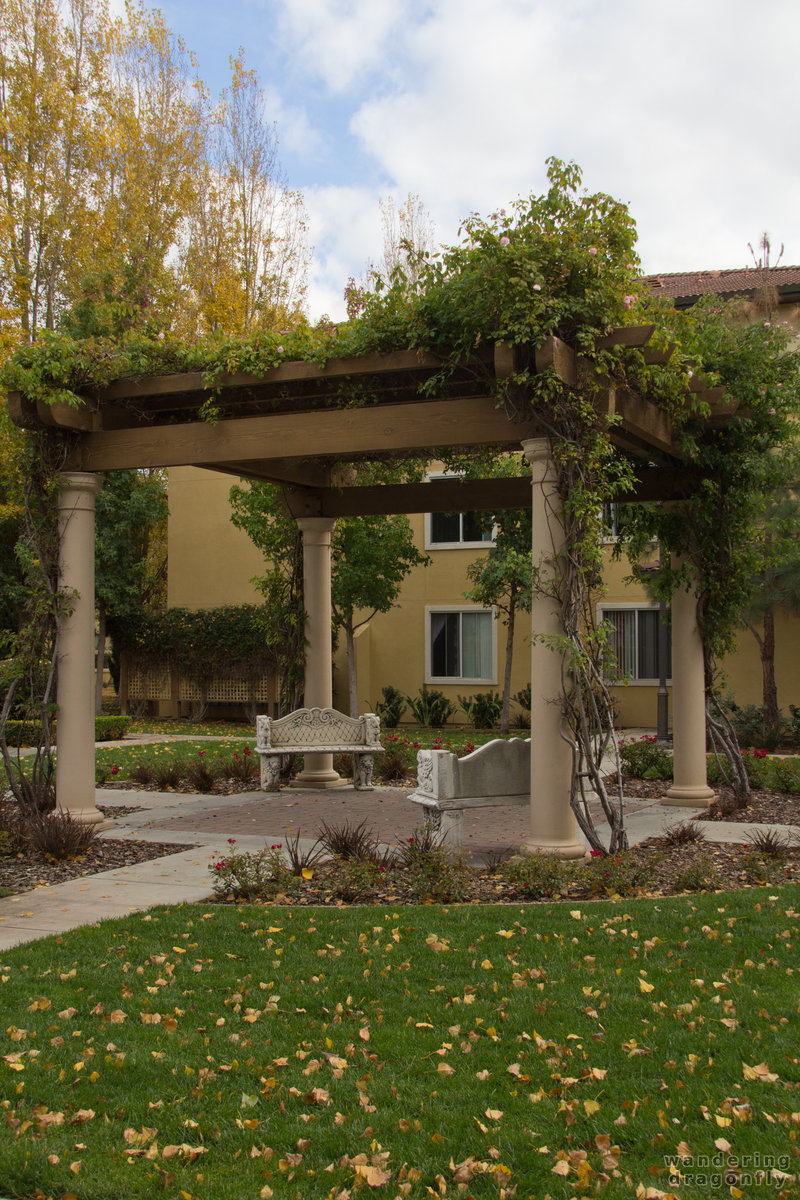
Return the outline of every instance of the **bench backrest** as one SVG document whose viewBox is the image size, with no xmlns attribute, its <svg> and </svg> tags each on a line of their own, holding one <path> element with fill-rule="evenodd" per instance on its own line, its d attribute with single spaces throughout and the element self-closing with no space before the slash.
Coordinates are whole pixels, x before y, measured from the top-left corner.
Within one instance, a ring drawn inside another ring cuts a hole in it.
<svg viewBox="0 0 800 1200">
<path fill-rule="evenodd" d="M 333 709 L 316 707 L 299 709 L 281 718 L 273 719 L 266 716 L 258 716 L 256 720 L 258 749 L 309 747 L 334 745 L 339 746 L 367 747 L 380 745 L 380 720 L 375 714 L 367 714 L 358 718 L 352 718 Z"/>
<path fill-rule="evenodd" d="M 418 751 L 418 785 L 415 795 L 429 795 L 437 799 L 448 800 L 460 797 L 488 797 L 498 795 L 530 795 L 530 739 L 494 739 L 460 760 L 455 753 L 442 750 Z"/>
</svg>

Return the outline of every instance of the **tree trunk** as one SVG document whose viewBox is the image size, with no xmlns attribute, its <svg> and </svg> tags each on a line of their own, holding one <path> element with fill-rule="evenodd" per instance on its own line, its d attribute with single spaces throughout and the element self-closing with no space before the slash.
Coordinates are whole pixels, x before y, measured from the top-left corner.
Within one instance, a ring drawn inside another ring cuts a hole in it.
<svg viewBox="0 0 800 1200">
<path fill-rule="evenodd" d="M 100 716 L 102 712 L 102 697 L 106 636 L 106 608 L 104 603 L 101 599 L 98 603 L 98 625 L 96 659 L 95 713 Z"/>
<path fill-rule="evenodd" d="M 353 626 L 348 622 L 345 626 L 348 676 L 350 717 L 359 717 L 359 711 L 355 648 Z"/>
<path fill-rule="evenodd" d="M 500 733 L 507 734 L 510 728 L 510 691 L 511 683 L 516 601 L 516 587 L 512 585 L 509 595 L 507 626 L 506 653 L 503 686 L 502 711 L 500 729 Z"/>
<path fill-rule="evenodd" d="M 777 689 L 775 674 L 775 639 L 774 612 L 770 610 L 763 615 L 763 637 L 759 641 L 762 671 L 762 686 L 764 721 L 767 730 L 776 730 L 779 725 L 779 715 Z"/>
</svg>

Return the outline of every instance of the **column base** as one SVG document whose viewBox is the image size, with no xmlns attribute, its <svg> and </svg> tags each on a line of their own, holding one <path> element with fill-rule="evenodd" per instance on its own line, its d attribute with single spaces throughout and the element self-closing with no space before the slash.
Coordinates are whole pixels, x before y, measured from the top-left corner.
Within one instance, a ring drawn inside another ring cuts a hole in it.
<svg viewBox="0 0 800 1200">
<path fill-rule="evenodd" d="M 715 797 L 715 792 L 706 785 L 673 785 L 668 790 L 661 801 L 662 805 L 670 806 L 700 808 L 709 808 Z"/>
<path fill-rule="evenodd" d="M 89 807 L 73 808 L 58 805 L 55 811 L 60 811 L 65 813 L 74 821 L 81 824 L 93 826 L 97 829 L 113 828 L 114 822 L 106 818 L 104 814 L 94 807 L 88 808 Z"/>
<path fill-rule="evenodd" d="M 303 771 L 287 785 L 289 789 L 302 790 L 326 790 L 353 786 L 350 780 L 342 778 L 336 771 L 307 772 Z"/>
<path fill-rule="evenodd" d="M 520 854 L 524 856 L 536 853 L 547 854 L 564 859 L 576 859 L 586 857 L 586 847 L 581 841 L 567 840 L 547 841 L 533 837 L 526 838 L 520 847 Z"/>
</svg>

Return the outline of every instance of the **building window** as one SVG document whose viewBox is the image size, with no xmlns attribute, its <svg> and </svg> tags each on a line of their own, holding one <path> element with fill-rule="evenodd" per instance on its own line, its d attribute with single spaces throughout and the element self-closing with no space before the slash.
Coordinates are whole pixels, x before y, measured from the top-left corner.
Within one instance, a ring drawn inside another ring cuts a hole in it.
<svg viewBox="0 0 800 1200">
<path fill-rule="evenodd" d="M 497 680 L 495 613 L 492 609 L 470 608 L 427 608 L 426 613 L 426 682 L 431 683 L 445 683 L 449 682 L 495 684 Z"/>
<path fill-rule="evenodd" d="M 629 506 L 612 502 L 603 504 L 602 517 L 603 540 L 607 542 L 614 542 L 625 537 L 625 528 L 629 519 Z"/>
<path fill-rule="evenodd" d="M 611 628 L 610 643 L 616 657 L 617 667 L 615 674 L 618 679 L 626 679 L 637 682 L 657 682 L 661 676 L 661 664 L 659 660 L 659 609 L 655 607 L 640 608 L 629 606 L 616 608 L 601 608 L 599 615 Z M 668 633 L 666 649 L 665 678 L 671 677 L 671 640 Z"/>
<path fill-rule="evenodd" d="M 477 547 L 494 544 L 495 531 L 490 515 L 482 512 L 469 511 L 467 512 L 434 512 L 426 514 L 425 523 L 425 549 L 439 549 Z M 428 481 L 441 480 L 455 477 L 451 474 L 428 474 Z"/>
</svg>

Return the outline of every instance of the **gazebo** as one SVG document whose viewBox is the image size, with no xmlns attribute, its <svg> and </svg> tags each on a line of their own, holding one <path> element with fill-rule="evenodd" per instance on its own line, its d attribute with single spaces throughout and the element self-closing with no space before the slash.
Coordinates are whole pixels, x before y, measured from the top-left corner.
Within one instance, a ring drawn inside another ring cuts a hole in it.
<svg viewBox="0 0 800 1200">
<path fill-rule="evenodd" d="M 307 622 L 305 704 L 325 707 L 331 705 L 330 536 L 338 517 L 379 513 L 485 510 L 532 506 L 534 568 L 558 570 L 560 507 L 547 429 L 522 405 L 498 405 L 497 387 L 505 381 L 512 399 L 518 370 L 552 371 L 571 389 L 582 387 L 582 364 L 575 350 L 553 336 L 534 349 L 497 343 L 442 371 L 447 356 L 411 350 L 324 361 L 287 361 L 260 375 L 191 373 L 126 379 L 82 392 L 80 407 L 28 401 L 16 392 L 9 397 L 10 416 L 22 428 L 49 428 L 63 440 L 64 461 L 59 502 L 61 585 L 75 600 L 61 631 L 58 685 L 57 804 L 85 823 L 102 821 L 94 799 L 93 644 L 94 622 L 94 499 L 105 470 L 191 465 L 282 485 L 288 509 L 302 531 Z M 570 805 L 571 750 L 559 736 L 561 671 L 560 657 L 536 636 L 532 644 L 532 794 L 526 846 L 568 857 L 585 853 Z M 628 501 L 670 501 L 693 485 L 666 411 L 645 396 L 594 377 L 592 390 L 598 414 L 612 418 L 608 427 L 615 449 L 635 462 L 635 491 L 619 498 Z M 674 781 L 664 800 L 675 805 L 706 806 L 713 795 L 706 782 L 703 657 L 693 595 L 679 591 L 672 604 Z M 446 480 L 415 484 L 358 486 L 342 464 L 424 454 L 433 459 L 444 449 L 468 452 L 487 449 L 522 453 L 531 465 L 531 477 Z M 597 346 L 638 348 L 649 365 L 665 364 L 671 352 L 648 348 L 653 325 L 615 328 Z M 735 412 L 736 402 L 694 378 L 690 386 L 706 404 L 711 424 L 722 423 Z M 534 595 L 531 626 L 539 636 L 559 633 L 559 614 L 551 598 Z M 310 788 L 331 786 L 338 780 L 329 755 L 307 758 L 301 781 Z M 216 410 L 213 421 L 206 416 L 210 396 Z M 435 399 L 425 388 L 436 377 Z"/>
</svg>

